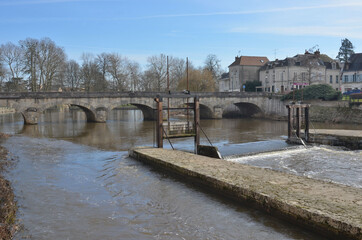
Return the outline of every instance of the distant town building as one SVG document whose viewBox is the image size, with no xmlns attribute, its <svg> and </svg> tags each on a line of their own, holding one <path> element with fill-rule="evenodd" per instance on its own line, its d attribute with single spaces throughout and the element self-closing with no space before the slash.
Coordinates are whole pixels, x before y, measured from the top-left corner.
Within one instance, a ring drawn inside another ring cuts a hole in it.
<svg viewBox="0 0 362 240">
<path fill-rule="evenodd" d="M 219 81 L 219 91 L 243 91 L 243 86 L 246 82 L 251 81 L 259 81 L 259 71 L 262 66 L 269 61 L 267 57 L 257 56 L 241 56 L 239 57 L 235 57 L 235 61 L 228 67 L 229 71 L 228 75 L 224 75 Z"/>
<path fill-rule="evenodd" d="M 220 80 L 219 78 L 219 90 L 220 92 L 224 92 L 229 91 L 230 87 L 230 82 L 229 73 L 223 73 L 221 76 Z"/>
<path fill-rule="evenodd" d="M 362 53 L 358 53 L 356 54 L 352 54 L 350 58 L 347 62 L 345 62 L 342 73 L 342 81 L 341 88 L 342 92 L 345 92 L 350 90 L 357 89 L 362 90 Z"/>
<path fill-rule="evenodd" d="M 340 79 L 341 69 L 338 61 L 332 59 L 326 55 L 322 54 L 317 50 L 313 53 L 306 51 L 305 54 L 299 54 L 293 57 L 267 62 L 260 70 L 260 80 L 262 83 L 263 90 L 266 92 L 278 92 L 282 93 L 291 91 L 293 89 L 300 89 L 306 86 L 314 84 L 330 84 L 335 90 L 340 90 Z"/>
</svg>

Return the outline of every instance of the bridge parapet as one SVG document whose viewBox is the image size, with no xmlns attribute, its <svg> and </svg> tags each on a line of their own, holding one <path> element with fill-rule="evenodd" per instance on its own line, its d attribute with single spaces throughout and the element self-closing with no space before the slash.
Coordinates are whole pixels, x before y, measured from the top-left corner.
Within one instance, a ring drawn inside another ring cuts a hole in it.
<svg viewBox="0 0 362 240">
<path fill-rule="evenodd" d="M 34 99 L 57 98 L 116 98 L 133 98 L 142 97 L 153 98 L 157 96 L 167 98 L 165 97 L 171 96 L 177 98 L 192 98 L 197 96 L 201 98 L 208 98 L 212 97 L 223 98 L 238 97 L 236 98 L 255 97 L 267 97 L 271 95 L 263 92 L 205 92 L 191 92 L 188 94 L 181 92 L 171 92 L 171 94 L 164 92 L 13 92 L 10 93 L 0 93 L 0 99 L 28 99 L 26 98 Z"/>
<path fill-rule="evenodd" d="M 154 120 L 154 112 L 156 107 L 154 101 L 154 97 L 164 97 L 162 98 L 173 97 L 172 101 L 173 107 L 178 107 L 187 103 L 186 98 L 191 98 L 198 96 L 200 100 L 200 114 L 201 118 L 222 118 L 228 106 L 237 106 L 246 115 L 255 115 L 255 113 L 261 113 L 257 116 L 272 114 L 277 115 L 287 115 L 285 105 L 278 96 L 272 96 L 266 93 L 244 92 L 192 92 L 190 93 L 176 92 L 169 93 L 163 92 L 68 92 L 24 92 L 20 93 L 0 93 L 0 106 L 12 108 L 23 114 L 25 123 L 30 124 L 36 124 L 40 113 L 46 109 L 54 106 L 65 105 L 78 106 L 84 111 L 87 117 L 87 121 L 96 122 L 105 122 L 109 113 L 113 108 L 124 105 L 131 104 L 135 106 L 141 110 L 145 120 Z"/>
</svg>

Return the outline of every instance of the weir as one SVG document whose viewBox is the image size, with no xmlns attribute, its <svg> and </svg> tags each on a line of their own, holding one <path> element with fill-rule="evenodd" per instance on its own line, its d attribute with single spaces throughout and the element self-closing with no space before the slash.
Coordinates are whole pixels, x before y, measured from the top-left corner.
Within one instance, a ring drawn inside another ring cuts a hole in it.
<svg viewBox="0 0 362 240">
<path fill-rule="evenodd" d="M 242 203 L 250 203 L 268 212 L 288 219 L 335 239 L 362 239 L 362 233 L 362 189 L 322 181 L 261 168 L 226 161 L 174 150 L 169 150 L 158 148 L 148 148 L 144 147 L 131 149 L 128 154 L 136 159 L 182 177 L 198 183 L 219 193 Z"/>
<path fill-rule="evenodd" d="M 301 103 L 293 103 L 285 106 L 288 110 L 288 138 L 286 142 L 296 144 L 302 144 L 306 147 L 305 142 L 309 143 L 313 143 L 336 146 L 342 146 L 354 150 L 362 149 L 362 130 L 347 130 L 325 129 L 313 129 L 313 131 L 310 131 L 309 110 L 310 105 Z"/>
</svg>

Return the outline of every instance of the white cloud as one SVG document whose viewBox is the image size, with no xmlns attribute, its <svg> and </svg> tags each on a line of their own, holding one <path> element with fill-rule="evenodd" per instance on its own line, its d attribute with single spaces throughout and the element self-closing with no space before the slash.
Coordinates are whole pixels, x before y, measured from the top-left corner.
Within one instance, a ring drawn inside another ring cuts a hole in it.
<svg viewBox="0 0 362 240">
<path fill-rule="evenodd" d="M 221 12 L 199 13 L 194 13 L 172 14 L 168 14 L 154 15 L 132 18 L 135 19 L 144 19 L 161 18 L 165 18 L 188 17 L 198 17 L 207 16 L 230 15 L 246 15 L 255 14 L 270 13 L 285 12 L 307 10 L 319 9 L 338 8 L 351 8 L 362 7 L 362 2 L 343 2 L 345 3 L 330 4 L 318 5 L 298 7 L 275 8 L 271 9 L 252 10 L 242 11 L 233 11 Z"/>
<path fill-rule="evenodd" d="M 29 5 L 46 4 L 61 3 L 80 2 L 93 2 L 98 0 L 33 0 L 23 1 L 9 0 L 11 1 L 6 1 L 0 2 L 0 6 L 12 6 L 25 5 Z M 105 1 L 111 1 L 109 0 L 102 0 Z"/>
<path fill-rule="evenodd" d="M 307 35 L 312 36 L 318 36 L 341 37 L 346 37 L 353 38 L 362 39 L 362 26 L 354 26 L 356 27 L 350 26 L 296 26 L 294 27 L 266 27 L 234 28 L 229 32 L 240 33 L 255 33 L 274 34 L 278 35 L 299 36 L 303 36 Z"/>
</svg>

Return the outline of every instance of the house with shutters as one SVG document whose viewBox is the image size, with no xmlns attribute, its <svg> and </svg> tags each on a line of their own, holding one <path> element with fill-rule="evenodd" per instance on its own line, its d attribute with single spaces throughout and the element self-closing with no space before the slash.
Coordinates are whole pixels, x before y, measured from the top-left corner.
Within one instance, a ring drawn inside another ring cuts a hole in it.
<svg viewBox="0 0 362 240">
<path fill-rule="evenodd" d="M 352 54 L 350 58 L 347 62 L 345 62 L 342 73 L 342 77 L 341 92 L 345 92 L 356 89 L 362 90 L 362 53 L 358 53 L 356 54 Z"/>
<path fill-rule="evenodd" d="M 294 89 L 300 89 L 313 84 L 330 84 L 335 90 L 340 90 L 341 83 L 340 79 L 341 73 L 341 68 L 338 61 L 332 59 L 326 55 L 322 54 L 317 50 L 313 54 L 307 51 L 303 54 L 300 54 L 280 60 L 271 61 L 265 64 L 260 70 L 260 80 L 262 84 L 263 91 L 281 93 L 288 92 Z"/>
</svg>

